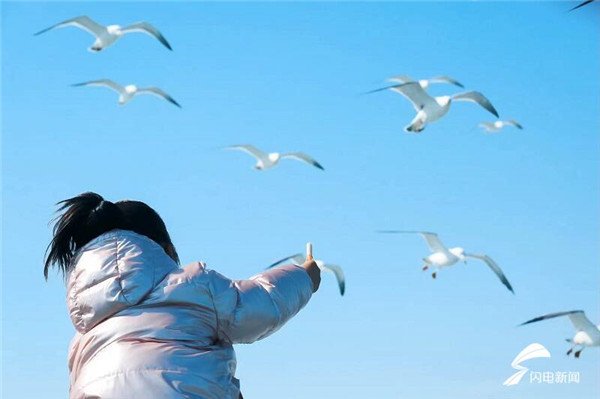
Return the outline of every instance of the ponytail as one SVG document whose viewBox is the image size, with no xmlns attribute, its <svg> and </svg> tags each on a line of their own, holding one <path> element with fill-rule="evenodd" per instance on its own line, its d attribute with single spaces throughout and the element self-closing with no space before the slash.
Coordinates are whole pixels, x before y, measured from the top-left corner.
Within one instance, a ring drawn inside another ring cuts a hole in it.
<svg viewBox="0 0 600 399">
<path fill-rule="evenodd" d="M 62 272 L 64 277 L 70 269 L 70 264 L 75 252 L 93 239 L 108 231 L 123 227 L 123 215 L 120 209 L 114 203 L 104 200 L 102 196 L 91 192 L 87 192 L 72 198 L 58 202 L 59 208 L 57 212 L 63 213 L 54 220 L 53 237 L 47 249 L 44 270 L 44 276 L 47 280 L 49 268 L 54 265 Z"/>
</svg>

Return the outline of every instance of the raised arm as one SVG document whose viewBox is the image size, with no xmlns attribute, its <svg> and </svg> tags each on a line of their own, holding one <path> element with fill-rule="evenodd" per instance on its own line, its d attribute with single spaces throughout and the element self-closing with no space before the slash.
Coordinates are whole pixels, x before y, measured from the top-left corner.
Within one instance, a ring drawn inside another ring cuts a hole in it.
<svg viewBox="0 0 600 399">
<path fill-rule="evenodd" d="M 219 338 L 232 343 L 250 343 L 263 338 L 275 332 L 307 304 L 312 295 L 313 289 L 313 283 L 306 270 L 301 267 L 292 265 L 287 265 L 271 269 L 254 276 L 247 280 L 231 280 L 213 271 L 208 271 L 210 278 L 209 285 L 217 317 Z"/>
</svg>

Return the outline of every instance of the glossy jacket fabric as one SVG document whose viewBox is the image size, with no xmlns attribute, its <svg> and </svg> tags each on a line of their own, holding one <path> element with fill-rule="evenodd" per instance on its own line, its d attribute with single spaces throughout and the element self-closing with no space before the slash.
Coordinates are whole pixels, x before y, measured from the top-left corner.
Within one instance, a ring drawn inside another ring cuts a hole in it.
<svg viewBox="0 0 600 399">
<path fill-rule="evenodd" d="M 70 399 L 110 398 L 143 399 L 198 398 L 239 398 L 239 381 L 235 378 L 236 360 L 232 344 L 253 342 L 272 334 L 299 311 L 309 300 L 312 294 L 312 283 L 306 272 L 297 266 L 289 265 L 263 272 L 247 280 L 231 280 L 197 262 L 181 268 L 154 241 L 130 231 L 114 230 L 93 240 L 76 253 L 68 279 L 67 303 L 71 319 L 77 331 L 71 343 L 69 353 Z"/>
</svg>

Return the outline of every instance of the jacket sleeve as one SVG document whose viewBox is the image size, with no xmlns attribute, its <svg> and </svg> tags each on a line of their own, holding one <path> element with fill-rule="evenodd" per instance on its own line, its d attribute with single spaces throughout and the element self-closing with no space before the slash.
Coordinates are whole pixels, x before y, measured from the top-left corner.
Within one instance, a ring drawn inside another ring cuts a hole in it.
<svg viewBox="0 0 600 399">
<path fill-rule="evenodd" d="M 293 265 L 287 265 L 266 271 L 254 276 L 247 280 L 231 280 L 211 270 L 207 270 L 209 277 L 209 285 L 217 318 L 217 330 L 220 339 L 233 343 L 250 343 L 261 339 L 275 332 L 307 304 L 312 295 L 312 282 L 304 269 Z"/>
</svg>

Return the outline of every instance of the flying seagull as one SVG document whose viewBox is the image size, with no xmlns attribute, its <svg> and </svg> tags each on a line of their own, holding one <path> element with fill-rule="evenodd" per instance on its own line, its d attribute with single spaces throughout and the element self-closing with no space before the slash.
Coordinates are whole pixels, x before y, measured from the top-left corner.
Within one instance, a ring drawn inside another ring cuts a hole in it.
<svg viewBox="0 0 600 399">
<path fill-rule="evenodd" d="M 448 248 L 443 245 L 436 233 L 429 232 L 415 231 L 384 230 L 379 233 L 404 234 L 420 234 L 425 240 L 429 249 L 433 253 L 423 258 L 424 264 L 422 270 L 425 271 L 431 266 L 436 269 L 431 276 L 435 279 L 440 268 L 452 266 L 460 260 L 467 264 L 467 258 L 472 258 L 484 261 L 497 276 L 506 287 L 510 291 L 514 294 L 513 288 L 498 265 L 488 256 L 484 254 L 478 254 L 466 253 L 464 249 L 460 247 Z"/>
<path fill-rule="evenodd" d="M 108 79 L 97 80 L 74 84 L 73 87 L 90 86 L 102 86 L 107 87 L 115 91 L 119 94 L 119 103 L 123 105 L 130 101 L 135 96 L 141 94 L 151 94 L 162 98 L 168 101 L 178 107 L 181 108 L 180 104 L 175 101 L 172 97 L 158 87 L 139 88 L 133 85 L 122 86 Z"/>
<path fill-rule="evenodd" d="M 449 96 L 444 96 L 432 97 L 426 93 L 419 83 L 415 82 L 409 82 L 377 89 L 367 93 L 367 94 L 381 91 L 389 89 L 402 95 L 411 102 L 417 114 L 410 124 L 404 128 L 405 131 L 418 133 L 424 130 L 427 124 L 438 120 L 448 113 L 450 106 L 453 101 L 466 101 L 475 102 L 497 117 L 499 117 L 498 113 L 488 99 L 482 94 L 476 91 L 465 92 Z"/>
<path fill-rule="evenodd" d="M 582 348 L 574 353 L 575 358 L 578 358 L 585 347 L 600 346 L 600 326 L 596 326 L 587 318 L 582 310 L 575 310 L 573 311 L 569 311 L 552 313 L 537 317 L 521 324 L 521 326 L 532 323 L 561 316 L 568 316 L 576 331 L 575 336 L 571 339 L 566 340 L 574 345 L 565 353 L 569 355 L 579 346 Z"/>
<path fill-rule="evenodd" d="M 234 145 L 225 148 L 227 149 L 243 151 L 253 156 L 258 160 L 254 168 L 258 170 L 264 170 L 273 168 L 278 165 L 279 161 L 282 159 L 289 158 L 301 161 L 314 166 L 319 169 L 324 170 L 324 168 L 314 159 L 302 152 L 293 152 L 284 154 L 276 153 L 265 153 L 254 146 L 246 144 L 247 145 Z"/>
<path fill-rule="evenodd" d="M 569 10 L 570 11 L 572 11 L 579 8 L 589 4 L 595 1 L 596 0 L 586 0 L 577 5 Z"/>
<path fill-rule="evenodd" d="M 459 87 L 464 88 L 464 85 L 452 78 L 447 76 L 438 76 L 427 79 L 414 80 L 410 77 L 406 75 L 397 75 L 386 80 L 389 82 L 403 83 L 416 82 L 426 91 L 431 84 L 440 83 L 446 83 L 454 85 Z"/>
<path fill-rule="evenodd" d="M 105 49 L 113 44 L 124 35 L 128 33 L 144 33 L 153 37 L 160 41 L 167 49 L 172 50 L 171 46 L 159 30 L 150 24 L 145 22 L 140 22 L 124 27 L 117 25 L 102 26 L 87 16 L 79 16 L 62 22 L 45 29 L 34 34 L 36 36 L 51 30 L 68 26 L 74 26 L 84 30 L 96 37 L 96 40 L 89 49 L 89 51 L 97 52 Z"/>
<path fill-rule="evenodd" d="M 523 128 L 517 121 L 513 120 L 500 120 L 493 122 L 484 122 L 479 124 L 479 127 L 483 128 L 486 132 L 490 133 L 493 132 L 497 132 L 501 130 L 507 126 L 512 126 L 522 130 Z"/>
<path fill-rule="evenodd" d="M 341 295 L 343 296 L 345 292 L 345 276 L 343 271 L 341 267 L 336 265 L 324 263 L 322 260 L 315 260 L 316 264 L 322 271 L 334 273 L 336 277 Z M 291 261 L 294 265 L 301 265 L 305 260 L 304 255 L 299 253 L 294 255 L 284 258 L 274 263 L 267 267 L 267 269 L 277 266 L 285 262 Z"/>
</svg>

